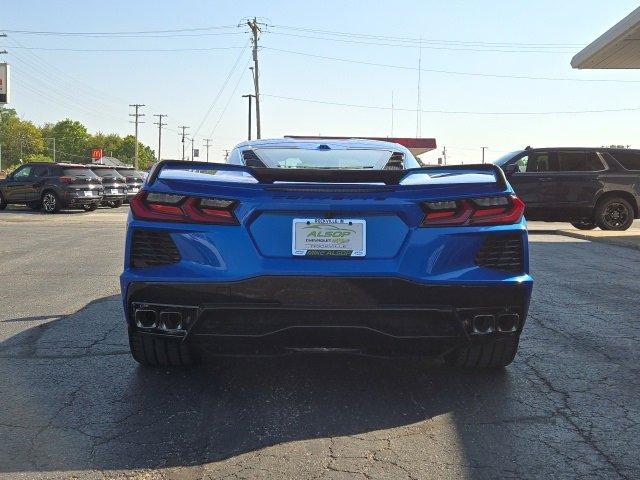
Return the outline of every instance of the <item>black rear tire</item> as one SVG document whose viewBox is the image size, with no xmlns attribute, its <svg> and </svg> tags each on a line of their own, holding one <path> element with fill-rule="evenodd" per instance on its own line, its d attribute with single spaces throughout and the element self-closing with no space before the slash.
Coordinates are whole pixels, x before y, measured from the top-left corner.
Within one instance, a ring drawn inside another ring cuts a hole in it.
<svg viewBox="0 0 640 480">
<path fill-rule="evenodd" d="M 98 204 L 94 203 L 95 204 L 87 204 L 82 206 L 83 209 L 87 212 L 95 211 L 98 208 Z"/>
<path fill-rule="evenodd" d="M 140 364 L 144 366 L 187 366 L 197 363 L 197 359 L 193 354 L 188 346 L 181 343 L 181 338 L 170 338 L 141 334 L 139 332 L 129 331 L 129 340 L 130 348 L 133 358 Z"/>
<path fill-rule="evenodd" d="M 448 354 L 444 357 L 445 363 L 450 366 L 466 369 L 497 369 L 505 367 L 512 363 L 515 357 L 518 348 L 519 340 L 519 335 L 513 335 L 507 337 L 501 338 L 489 343 L 475 345 L 459 348 Z"/>
<path fill-rule="evenodd" d="M 110 201 L 108 202 L 108 206 L 112 208 L 118 208 L 122 206 L 123 204 L 123 200 L 117 200 L 115 201 Z"/>
<path fill-rule="evenodd" d="M 0 194 L 0 210 L 2 210 L 6 209 L 8 204 L 5 201 L 1 193 Z"/>
<path fill-rule="evenodd" d="M 42 203 L 39 201 L 33 201 L 35 202 L 31 202 L 27 203 L 27 206 L 32 210 L 37 211 L 41 209 L 42 207 Z"/>
<path fill-rule="evenodd" d="M 58 196 L 55 192 L 51 191 L 45 191 L 42 196 L 42 207 L 44 212 L 50 214 L 57 213 L 61 208 L 60 200 Z"/>
<path fill-rule="evenodd" d="M 603 230 L 621 231 L 626 230 L 632 225 L 634 218 L 634 210 L 630 203 L 623 198 L 612 196 L 599 201 L 595 210 L 595 214 L 596 224 Z"/>
<path fill-rule="evenodd" d="M 588 221 L 581 221 L 577 222 L 572 222 L 571 225 L 580 230 L 592 230 L 596 228 L 598 226 L 594 223 L 596 222 Z"/>
</svg>

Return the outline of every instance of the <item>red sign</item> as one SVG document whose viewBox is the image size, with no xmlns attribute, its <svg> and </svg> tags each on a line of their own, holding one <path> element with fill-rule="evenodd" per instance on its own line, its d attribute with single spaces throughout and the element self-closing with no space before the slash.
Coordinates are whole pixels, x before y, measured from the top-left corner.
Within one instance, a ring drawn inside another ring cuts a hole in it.
<svg viewBox="0 0 640 480">
<path fill-rule="evenodd" d="M 97 160 L 103 157 L 103 149 L 99 148 L 93 148 L 91 152 L 91 158 L 95 160 Z"/>
</svg>

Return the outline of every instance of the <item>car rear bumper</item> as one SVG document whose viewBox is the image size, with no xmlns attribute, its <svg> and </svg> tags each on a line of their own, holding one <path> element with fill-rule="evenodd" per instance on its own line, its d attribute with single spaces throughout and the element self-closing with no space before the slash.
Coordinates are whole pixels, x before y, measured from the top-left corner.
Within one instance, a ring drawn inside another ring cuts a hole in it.
<svg viewBox="0 0 640 480">
<path fill-rule="evenodd" d="M 99 204 L 103 199 L 102 194 L 97 194 L 89 196 L 85 196 L 84 194 L 79 194 L 75 192 L 67 192 L 63 195 L 62 200 L 63 206 L 68 208 L 71 207 L 80 207 L 84 205 Z"/>
<path fill-rule="evenodd" d="M 125 286 L 124 305 L 130 328 L 145 334 L 178 336 L 201 351 L 216 354 L 277 354 L 300 350 L 344 350 L 362 353 L 438 355 L 463 344 L 487 342 L 500 336 L 520 334 L 526 316 L 532 285 L 528 281 L 487 285 L 445 285 L 423 284 L 392 277 L 343 277 L 263 276 L 235 282 L 215 283 L 182 283 L 132 282 Z M 510 330 L 479 333 L 473 330 L 473 319 L 479 315 L 490 316 L 496 325 L 501 317 L 517 315 L 517 326 Z M 180 318 L 180 328 L 165 329 L 163 318 L 175 327 L 176 318 Z M 149 327 L 139 320 L 155 318 L 156 323 Z"/>
</svg>

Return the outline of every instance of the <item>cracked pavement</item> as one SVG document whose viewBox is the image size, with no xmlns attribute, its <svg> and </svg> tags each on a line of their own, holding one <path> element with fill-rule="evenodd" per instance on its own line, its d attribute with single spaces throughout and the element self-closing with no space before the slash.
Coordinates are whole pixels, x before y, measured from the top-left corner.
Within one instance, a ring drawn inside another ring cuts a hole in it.
<svg viewBox="0 0 640 480">
<path fill-rule="evenodd" d="M 1 279 L 0 308 L 0 478 L 209 478 L 213 479 L 302 478 L 335 479 L 526 478 L 640 478 L 640 402 L 638 314 L 640 251 L 553 235 L 535 234 L 531 237 L 532 268 L 536 283 L 530 314 L 514 365 L 499 373 L 467 373 L 446 368 L 437 362 L 330 355 L 291 356 L 269 359 L 231 358 L 189 370 L 141 368 L 130 358 L 116 280 L 121 268 L 123 219 L 113 215 L 102 221 L 100 210 L 86 222 L 65 223 L 62 215 L 44 225 L 36 221 L 0 223 Z"/>
</svg>

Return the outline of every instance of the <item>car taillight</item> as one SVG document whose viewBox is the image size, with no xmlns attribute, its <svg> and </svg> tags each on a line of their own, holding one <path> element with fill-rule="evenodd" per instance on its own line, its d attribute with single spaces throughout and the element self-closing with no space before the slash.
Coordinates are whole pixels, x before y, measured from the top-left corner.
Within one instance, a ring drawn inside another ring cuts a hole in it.
<svg viewBox="0 0 640 480">
<path fill-rule="evenodd" d="M 457 200 L 427 202 L 423 202 L 422 206 L 425 213 L 421 226 L 452 226 L 509 224 L 518 222 L 524 213 L 525 203 L 515 195 L 509 196 L 496 196 Z"/>
<path fill-rule="evenodd" d="M 75 178 L 68 176 L 62 176 L 58 178 L 61 183 L 69 184 L 73 183 L 75 180 Z"/>
<path fill-rule="evenodd" d="M 233 213 L 236 202 L 232 200 L 213 198 L 203 198 L 171 194 L 148 192 L 142 190 L 131 199 L 130 206 L 133 214 L 136 218 L 148 220 L 204 223 L 226 225 L 235 225 L 239 223 Z"/>
</svg>

